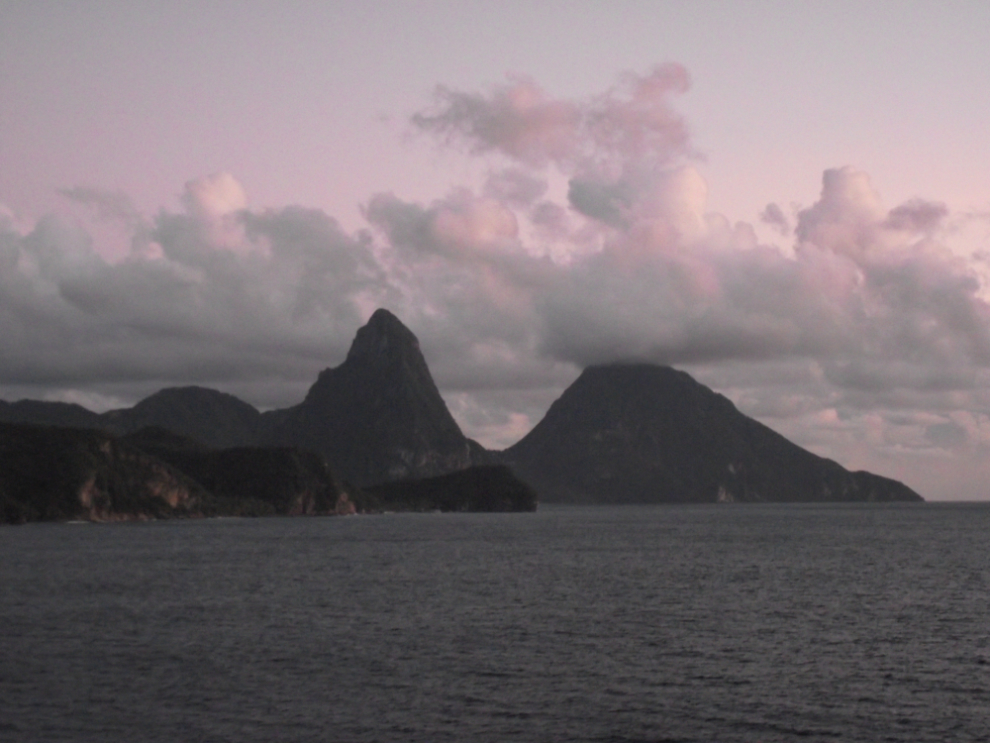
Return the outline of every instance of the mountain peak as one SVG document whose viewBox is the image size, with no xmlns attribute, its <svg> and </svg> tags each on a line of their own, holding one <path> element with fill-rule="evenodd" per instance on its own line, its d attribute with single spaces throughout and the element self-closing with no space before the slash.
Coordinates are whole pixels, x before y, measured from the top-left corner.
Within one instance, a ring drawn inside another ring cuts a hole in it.
<svg viewBox="0 0 990 743">
<path fill-rule="evenodd" d="M 380 308 L 357 333 L 345 361 L 340 366 L 323 370 L 301 404 L 272 418 L 275 441 L 313 450 L 325 456 L 341 478 L 362 486 L 403 478 L 433 476 L 461 469 L 472 463 L 471 448 L 450 413 L 433 380 L 415 335 L 391 312 Z"/>
<path fill-rule="evenodd" d="M 396 355 L 403 356 L 410 352 L 419 353 L 420 349 L 418 339 L 396 316 L 386 309 L 380 307 L 372 315 L 367 324 L 358 330 L 347 357 L 347 361 L 362 359 L 372 360 Z"/>
</svg>

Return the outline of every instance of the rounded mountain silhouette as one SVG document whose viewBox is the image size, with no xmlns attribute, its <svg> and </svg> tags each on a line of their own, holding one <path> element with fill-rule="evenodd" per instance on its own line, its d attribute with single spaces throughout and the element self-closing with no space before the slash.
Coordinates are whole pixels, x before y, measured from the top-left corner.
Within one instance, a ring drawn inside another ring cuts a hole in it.
<svg viewBox="0 0 990 743">
<path fill-rule="evenodd" d="M 849 472 L 835 462 L 808 452 L 735 408 L 732 402 L 682 372 L 668 367 L 646 364 L 616 364 L 588 367 L 551 407 L 534 430 L 502 454 L 520 476 L 536 488 L 543 501 L 598 503 L 856 501 L 921 500 L 920 496 L 902 483 L 865 472 Z"/>
</svg>

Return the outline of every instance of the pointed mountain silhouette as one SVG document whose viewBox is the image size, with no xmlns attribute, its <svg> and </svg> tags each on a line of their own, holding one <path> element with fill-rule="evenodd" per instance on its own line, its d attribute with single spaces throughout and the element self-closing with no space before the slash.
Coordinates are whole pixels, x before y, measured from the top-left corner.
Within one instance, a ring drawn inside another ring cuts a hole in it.
<svg viewBox="0 0 990 743">
<path fill-rule="evenodd" d="M 740 413 L 729 400 L 697 382 L 684 372 L 643 363 L 588 367 L 550 408 L 544 418 L 529 434 L 501 455 L 547 502 L 630 503 L 745 501 L 870 501 L 921 500 L 920 496 L 902 483 L 865 472 L 851 473 L 836 463 L 806 451 L 760 423 Z"/>
<path fill-rule="evenodd" d="M 421 351 L 416 336 L 389 311 L 380 308 L 357 333 L 345 361 L 340 366 L 324 370 L 299 406 L 264 414 L 268 443 L 298 446 L 324 455 L 339 478 L 361 486 L 409 478 L 434 476 L 460 470 L 472 464 L 472 454 L 484 451 L 464 436 L 440 396 Z"/>
</svg>

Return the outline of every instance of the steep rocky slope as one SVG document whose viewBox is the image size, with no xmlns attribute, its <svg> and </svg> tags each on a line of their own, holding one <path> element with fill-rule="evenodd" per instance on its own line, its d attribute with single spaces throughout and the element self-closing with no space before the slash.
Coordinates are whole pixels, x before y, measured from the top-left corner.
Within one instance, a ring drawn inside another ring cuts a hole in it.
<svg viewBox="0 0 990 743">
<path fill-rule="evenodd" d="M 323 454 L 340 478 L 360 486 L 401 479 L 434 476 L 465 468 L 475 461 L 471 453 L 483 451 L 466 439 L 449 412 L 431 376 L 415 335 L 387 310 L 378 309 L 363 328 L 359 329 L 344 364 L 322 371 L 303 402 L 292 408 L 264 414 L 268 443 L 296 446 Z"/>
</svg>

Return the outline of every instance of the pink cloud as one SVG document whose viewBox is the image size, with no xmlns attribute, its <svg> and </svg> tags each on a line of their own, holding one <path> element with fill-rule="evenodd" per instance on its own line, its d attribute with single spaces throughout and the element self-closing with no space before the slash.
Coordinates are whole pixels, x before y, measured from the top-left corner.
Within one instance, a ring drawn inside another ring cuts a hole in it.
<svg viewBox="0 0 990 743">
<path fill-rule="evenodd" d="M 943 203 L 927 201 L 922 199 L 913 199 L 891 210 L 884 224 L 887 228 L 907 231 L 929 233 L 938 229 L 948 215 L 948 207 Z"/>
<path fill-rule="evenodd" d="M 75 188 L 66 194 L 128 224 L 134 249 L 125 261 L 104 261 L 86 232 L 49 218 L 24 231 L 0 217 L 0 375 L 7 380 L 147 380 L 161 376 L 186 382 L 249 377 L 306 380 L 345 350 L 355 329 L 378 304 L 394 309 L 418 334 L 442 388 L 461 391 L 464 411 L 488 394 L 502 412 L 470 411 L 490 431 L 520 431 L 520 418 L 509 414 L 508 390 L 561 388 L 583 364 L 636 360 L 747 371 L 733 386 L 750 405 L 797 427 L 814 424 L 822 447 L 858 436 L 892 450 L 973 446 L 986 422 L 956 415 L 990 405 L 990 307 L 978 270 L 946 246 L 954 216 L 939 202 L 915 199 L 888 210 L 866 174 L 848 166 L 825 171 L 818 200 L 796 215 L 793 247 L 759 243 L 752 225 L 709 212 L 707 183 L 695 167 L 687 127 L 670 103 L 689 83 L 681 67 L 661 66 L 643 75 L 626 75 L 610 90 L 579 100 L 556 99 L 525 77 L 479 94 L 439 88 L 433 109 L 413 118 L 414 127 L 475 154 L 504 158 L 479 191 L 459 187 L 430 202 L 405 201 L 392 194 L 375 194 L 363 209 L 369 228 L 348 235 L 323 211 L 298 207 L 252 210 L 237 180 L 223 173 L 188 182 L 180 209 L 142 218 L 120 197 Z M 770 203 L 760 218 L 787 236 L 794 221 Z M 799 370 L 795 379 L 763 391 L 767 369 Z M 784 388 L 787 405 L 771 400 Z"/>
<path fill-rule="evenodd" d="M 493 88 L 488 95 L 455 91 L 439 85 L 434 92 L 434 110 L 418 113 L 411 118 L 415 127 L 441 136 L 447 142 L 464 141 L 472 153 L 499 152 L 528 165 L 539 167 L 551 162 L 564 160 L 571 157 L 576 144 L 575 134 L 581 119 L 580 107 L 571 102 L 551 99 L 532 79 L 524 76 L 510 76 L 508 84 Z"/>
<path fill-rule="evenodd" d="M 769 203 L 759 216 L 762 222 L 771 226 L 782 235 L 787 236 L 790 232 L 790 223 L 780 206 L 775 203 Z"/>
<path fill-rule="evenodd" d="M 610 173 L 613 178 L 636 159 L 641 167 L 665 165 L 688 153 L 689 137 L 685 121 L 671 106 L 672 97 L 688 90 L 689 80 L 686 70 L 678 64 L 659 65 L 643 76 L 627 72 L 615 87 L 585 100 L 553 99 L 529 77 L 510 76 L 508 84 L 494 87 L 485 94 L 462 92 L 439 86 L 435 92 L 433 109 L 415 114 L 410 121 L 420 131 L 436 135 L 446 144 L 463 143 L 473 154 L 499 153 L 530 168 L 543 168 L 552 163 L 567 173 Z"/>
</svg>

